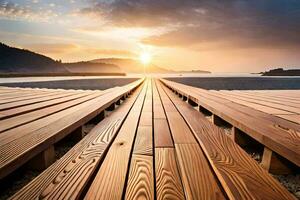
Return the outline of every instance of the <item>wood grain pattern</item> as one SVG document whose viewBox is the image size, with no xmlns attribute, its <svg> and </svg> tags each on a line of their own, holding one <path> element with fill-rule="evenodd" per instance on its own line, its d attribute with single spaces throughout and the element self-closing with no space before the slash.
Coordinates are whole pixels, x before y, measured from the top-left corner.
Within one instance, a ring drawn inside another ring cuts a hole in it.
<svg viewBox="0 0 300 200">
<path fill-rule="evenodd" d="M 185 103 L 180 103 L 180 100 L 175 95 L 170 92 L 167 92 L 172 100 L 180 111 L 195 133 L 200 144 L 222 185 L 228 196 L 233 199 L 293 199 L 289 192 L 264 170 L 237 145 L 228 137 L 225 134 L 223 130 L 215 126 L 206 119 L 203 115 L 192 108 Z"/>
<path fill-rule="evenodd" d="M 93 94 L 94 93 L 90 93 L 87 92 L 83 93 L 61 96 L 58 98 L 53 98 L 55 99 L 50 98 L 46 101 L 36 103 L 8 109 L 9 110 L 0 111 L 0 114 L 6 115 L 5 116 L 5 119 L 11 117 L 22 114 L 26 113 L 40 109 L 66 102 L 71 100 L 86 96 Z M 4 118 L 0 118 L 0 119 L 4 119 Z"/>
<path fill-rule="evenodd" d="M 216 199 L 225 199 L 225 198 L 220 189 L 210 169 L 205 157 L 198 144 L 175 144 L 176 154 L 178 158 L 179 167 L 182 177 L 183 186 L 184 186 L 187 199 L 201 199 L 205 200 Z"/>
<path fill-rule="evenodd" d="M 167 120 L 165 119 L 154 119 L 154 131 L 155 147 L 174 147 L 170 131 Z"/>
<path fill-rule="evenodd" d="M 177 112 L 170 112 L 166 111 L 168 121 L 169 121 L 172 136 L 173 136 L 175 145 L 175 149 L 178 160 L 178 167 L 179 167 L 184 189 L 186 198 L 189 199 L 225 199 L 224 195 L 218 185 L 218 182 L 215 178 L 206 159 L 193 134 L 184 120 L 176 108 Z M 162 98 L 163 107 L 165 102 L 171 103 L 173 104 L 163 89 L 161 84 L 159 83 L 157 84 L 159 93 Z M 178 124 L 187 128 L 182 128 L 178 129 Z M 180 135 L 180 137 L 176 136 L 176 134 Z M 177 120 L 171 119 L 173 118 Z"/>
<path fill-rule="evenodd" d="M 134 154 L 132 156 L 129 175 L 126 190 L 125 199 L 133 199 L 131 200 L 140 199 L 150 199 L 148 200 L 154 199 L 154 190 L 153 169 L 153 157 L 151 156 L 139 155 Z"/>
<path fill-rule="evenodd" d="M 189 128 L 173 104 L 163 91 L 160 85 L 158 87 L 159 95 L 160 93 L 162 103 L 166 113 L 167 118 L 170 128 L 173 138 L 175 144 L 184 143 L 196 143 L 195 139 Z"/>
<path fill-rule="evenodd" d="M 38 125 L 40 128 L 30 126 L 26 127 L 33 132 L 17 131 L 8 131 L 0 134 L 0 155 L 1 153 L 0 162 L 0 178 L 2 178 L 13 171 L 31 158 L 39 153 L 54 143 L 60 140 L 77 128 L 90 120 L 96 116 L 108 106 L 117 99 L 118 99 L 130 90 L 138 86 L 142 80 L 138 80 L 132 84 L 115 89 L 115 91 L 108 94 L 105 94 L 86 103 L 81 104 L 74 110 L 66 115 L 64 114 L 56 116 L 56 120 L 53 114 L 51 123 L 46 120 L 42 126 Z M 15 132 L 15 134 L 9 135 L 8 132 Z M 7 139 L 3 140 L 2 141 L 2 137 Z M 32 123 L 40 121 L 38 120 Z"/>
<path fill-rule="evenodd" d="M 112 139 L 121 124 L 122 118 L 124 118 L 126 113 L 119 115 L 118 109 L 112 115 L 105 119 L 100 123 L 78 144 L 74 147 L 57 162 L 45 171 L 21 190 L 14 195 L 12 199 L 34 199 L 38 198 L 49 199 L 75 199 L 79 197 L 86 185 L 88 180 L 92 178 L 93 173 L 103 156 L 103 153 Z M 127 106 L 128 111 L 131 106 Z M 38 190 L 35 188 L 41 188 Z"/>
<path fill-rule="evenodd" d="M 41 97 L 39 97 L 32 95 L 32 99 L 23 100 L 14 102 L 5 103 L 0 105 L 0 111 L 6 110 L 19 107 L 22 106 L 28 105 L 41 102 L 48 101 L 52 99 L 55 99 L 63 97 L 70 95 L 74 95 L 74 93 L 67 92 L 63 93 L 59 92 L 60 93 L 48 94 L 50 93 L 45 94 Z"/>
<path fill-rule="evenodd" d="M 144 111 L 143 109 L 141 116 L 141 118 L 139 124 L 142 126 L 152 126 L 152 110 L 151 112 L 147 111 Z M 148 105 L 147 107 L 149 107 Z M 151 106 L 152 108 L 152 105 Z"/>
<path fill-rule="evenodd" d="M 162 105 L 159 94 L 158 93 L 157 88 L 154 82 L 153 87 L 153 107 L 154 119 L 166 119 L 165 113 L 163 108 Z"/>
<path fill-rule="evenodd" d="M 159 93 L 158 92 L 157 87 L 154 81 L 153 82 L 153 99 L 154 123 L 154 133 L 155 147 L 174 147 L 173 142 L 170 131 L 169 127 L 164 110 L 162 104 Z"/>
<path fill-rule="evenodd" d="M 184 193 L 182 185 L 180 176 L 178 170 L 175 155 L 174 148 L 156 148 L 155 151 L 155 160 L 156 182 L 156 187 L 157 199 L 160 200 L 172 200 L 179 199 L 177 200 L 185 199 Z"/>
<path fill-rule="evenodd" d="M 298 145 L 300 141 L 300 133 L 299 128 L 294 130 L 294 127 L 298 125 L 290 126 L 288 125 L 287 120 L 283 125 L 274 123 L 274 121 L 269 120 L 266 118 L 261 117 L 261 115 L 254 115 L 253 109 L 249 108 L 219 97 L 217 98 L 209 94 L 210 93 L 202 89 L 196 88 L 164 80 L 163 79 L 163 83 L 170 84 L 180 90 L 190 91 L 190 95 L 192 95 L 197 98 L 199 104 L 208 110 L 224 119 L 226 121 L 243 131 L 253 138 L 266 146 L 273 151 L 284 157 L 298 166 L 300 166 L 300 146 Z M 257 123 L 259 118 L 260 123 Z M 279 122 L 281 120 L 276 120 Z"/>
<path fill-rule="evenodd" d="M 32 100 L 36 98 L 42 98 L 47 96 L 51 97 L 51 96 L 60 94 L 63 92 L 59 91 L 53 91 L 49 92 L 41 92 L 37 94 L 32 94 L 32 92 L 26 93 L 28 92 L 24 92 L 20 93 L 20 96 L 16 97 L 11 97 L 8 95 L 4 95 L 1 97 L 0 98 L 0 103 L 1 105 L 4 104 L 16 102 L 21 101 Z"/>
<path fill-rule="evenodd" d="M 294 122 L 298 124 L 300 124 L 300 115 L 298 114 L 296 115 L 275 115 L 277 116 L 290 121 Z"/>
<path fill-rule="evenodd" d="M 153 155 L 152 137 L 152 126 L 140 126 L 140 123 L 138 129 L 139 130 L 137 130 L 133 153 L 135 154 L 146 155 Z"/>
<path fill-rule="evenodd" d="M 283 100 L 279 101 L 281 100 L 272 99 L 261 97 L 257 95 L 250 94 L 242 91 L 210 91 L 217 94 L 221 94 L 227 97 L 236 98 L 241 98 L 245 100 L 253 101 L 261 103 L 267 103 L 267 104 L 271 103 L 277 108 L 281 108 L 281 106 L 285 107 L 300 108 L 300 103 L 287 102 Z"/>
<path fill-rule="evenodd" d="M 91 132 L 58 161 L 53 164 L 53 165 L 32 181 L 26 186 L 15 194 L 12 199 L 78 199 L 87 185 L 88 181 L 92 178 L 95 170 L 103 158 L 104 153 L 107 149 L 112 141 L 130 109 L 135 101 L 140 91 L 139 88 L 137 91 L 110 115 L 93 128 Z"/>
<path fill-rule="evenodd" d="M 45 108 L 20 115 L 11 118 L 5 119 L 0 121 L 0 133 L 12 128 L 23 125 L 25 124 L 36 120 L 50 115 L 78 105 L 89 101 L 101 96 L 101 93 L 96 93 L 94 94 L 81 96 L 83 95 L 81 95 L 77 98 L 69 100 L 70 101 L 63 102 L 60 104 L 48 107 Z"/>
<path fill-rule="evenodd" d="M 141 93 L 136 102 L 133 108 L 126 119 L 119 132 L 116 138 L 110 148 L 104 160 L 85 197 L 85 199 L 121 199 L 124 187 L 128 164 L 133 143 L 136 130 L 138 123 L 139 117 L 141 112 L 146 91 L 146 87 Z"/>
</svg>

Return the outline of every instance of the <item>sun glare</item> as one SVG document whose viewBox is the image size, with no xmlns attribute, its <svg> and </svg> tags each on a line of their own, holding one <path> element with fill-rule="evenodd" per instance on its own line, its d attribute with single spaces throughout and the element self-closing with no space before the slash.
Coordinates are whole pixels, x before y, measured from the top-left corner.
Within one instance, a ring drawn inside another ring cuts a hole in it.
<svg viewBox="0 0 300 200">
<path fill-rule="evenodd" d="M 152 57 L 151 56 L 148 52 L 143 52 L 140 56 L 140 60 L 142 64 L 147 65 L 151 62 Z"/>
</svg>

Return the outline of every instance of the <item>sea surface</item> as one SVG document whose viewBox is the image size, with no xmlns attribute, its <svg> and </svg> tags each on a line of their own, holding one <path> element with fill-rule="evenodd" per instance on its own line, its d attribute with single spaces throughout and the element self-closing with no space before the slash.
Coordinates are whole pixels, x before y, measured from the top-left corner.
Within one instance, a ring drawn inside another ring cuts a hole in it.
<svg viewBox="0 0 300 200">
<path fill-rule="evenodd" d="M 188 85 L 205 89 L 212 90 L 300 90 L 300 77 L 168 77 L 166 79 Z"/>
<path fill-rule="evenodd" d="M 240 73 L 216 73 L 206 74 L 187 73 L 183 74 L 147 74 L 147 76 L 158 77 L 201 88 L 215 90 L 300 90 L 300 77 L 289 77 L 285 76 L 279 77 L 263 77 L 258 74 Z M 95 89 L 102 90 L 113 87 L 127 84 L 144 76 L 137 74 L 130 74 L 126 76 L 79 76 L 57 77 L 29 77 L 7 78 L 0 78 L 0 86 L 21 87 L 44 88 L 78 89 Z"/>
</svg>

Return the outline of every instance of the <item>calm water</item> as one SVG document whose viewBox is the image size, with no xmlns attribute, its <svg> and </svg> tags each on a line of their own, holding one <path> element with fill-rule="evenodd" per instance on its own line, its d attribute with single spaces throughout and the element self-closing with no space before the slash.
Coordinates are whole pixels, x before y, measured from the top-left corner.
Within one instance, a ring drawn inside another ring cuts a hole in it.
<svg viewBox="0 0 300 200">
<path fill-rule="evenodd" d="M 170 77 L 166 79 L 189 85 L 202 88 L 210 90 L 300 90 L 300 77 L 254 77 L 256 76 L 250 77 L 238 77 L 232 76 L 234 77 Z"/>
<path fill-rule="evenodd" d="M 276 89 L 291 89 L 300 90 L 300 77 L 263 77 L 257 74 L 239 73 L 223 73 L 201 74 L 197 74 L 193 73 L 189 74 L 161 74 L 160 75 L 152 74 L 147 76 L 162 77 L 185 84 L 206 89 L 223 90 L 260 90 L 267 89 L 265 90 Z M 62 77 L 33 77 L 11 78 L 0 78 L 0 85 L 4 86 L 19 87 L 57 88 L 70 89 L 99 89 L 101 90 L 117 86 L 121 86 L 129 83 L 141 77 L 141 75 L 131 74 L 123 77 L 109 76 L 102 77 L 100 76 L 84 76 L 80 77 L 76 76 Z"/>
</svg>

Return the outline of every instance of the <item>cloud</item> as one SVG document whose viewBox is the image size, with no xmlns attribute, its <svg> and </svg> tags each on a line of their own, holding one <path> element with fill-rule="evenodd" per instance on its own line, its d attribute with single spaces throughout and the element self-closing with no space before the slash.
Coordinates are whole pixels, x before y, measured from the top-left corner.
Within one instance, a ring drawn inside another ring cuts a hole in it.
<svg viewBox="0 0 300 200">
<path fill-rule="evenodd" d="M 142 0 L 115 0 L 113 1 L 96 1 L 89 7 L 84 8 L 80 12 L 86 15 L 98 16 L 106 20 L 109 25 L 128 27 L 149 27 L 155 29 L 161 27 L 170 27 L 170 31 L 161 35 L 152 36 L 142 40 L 144 43 L 161 46 L 180 46 L 185 47 L 196 46 L 201 49 L 209 48 L 210 45 L 222 47 L 254 48 L 287 48 L 300 47 L 300 1 L 294 0 L 274 0 L 270 1 L 252 0 L 229 0 L 225 1 L 215 0 L 172 0 L 164 1 Z"/>
<path fill-rule="evenodd" d="M 79 46 L 75 45 L 76 44 L 62 43 L 34 43 L 36 44 L 31 44 L 25 45 L 25 47 L 33 51 L 43 54 L 61 54 L 70 53 L 79 49 Z"/>
<path fill-rule="evenodd" d="M 31 6 L 18 4 L 6 1 L 0 0 L 0 18 L 9 19 L 21 20 L 36 21 L 46 22 L 52 20 L 56 17 L 59 15 L 52 10 L 48 9 L 33 9 Z M 38 1 L 33 1 L 32 4 L 38 3 Z"/>
</svg>

